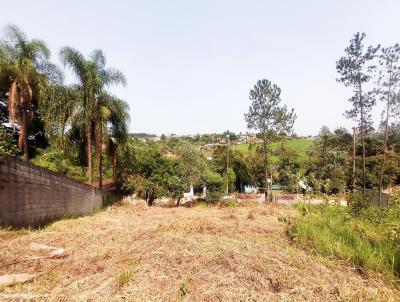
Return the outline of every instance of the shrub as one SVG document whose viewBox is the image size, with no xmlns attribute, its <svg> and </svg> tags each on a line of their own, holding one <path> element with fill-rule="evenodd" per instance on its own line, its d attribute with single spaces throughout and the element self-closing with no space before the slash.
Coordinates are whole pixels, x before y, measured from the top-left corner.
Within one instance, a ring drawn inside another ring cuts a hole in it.
<svg viewBox="0 0 400 302">
<path fill-rule="evenodd" d="M 73 157 L 71 154 L 67 155 L 60 150 L 54 147 L 50 147 L 46 149 L 37 149 L 38 155 L 32 159 L 32 163 L 39 166 L 61 174 L 65 175 L 74 179 L 82 182 L 86 181 L 86 172 L 84 168 L 76 165 L 77 164 L 68 157 Z"/>
<path fill-rule="evenodd" d="M 225 207 L 233 208 L 237 207 L 237 201 L 234 199 L 223 199 L 222 201 L 221 199 L 220 206 Z"/>
<path fill-rule="evenodd" d="M 8 132 L 6 128 L 0 123 L 0 156 L 5 155 L 16 155 L 20 154 L 20 152 L 17 146 L 17 143 L 15 139 L 10 132 Z"/>
<path fill-rule="evenodd" d="M 131 176 L 130 176 L 125 179 L 118 179 L 117 183 L 119 189 L 122 194 L 127 195 L 134 193 L 136 193 L 136 195 L 140 197 L 143 196 L 144 192 L 144 179 L 141 175 L 135 174 Z"/>
<path fill-rule="evenodd" d="M 352 214 L 358 216 L 361 214 L 361 211 L 366 209 L 369 205 L 370 195 L 369 197 L 368 193 L 364 194 L 363 192 L 353 192 L 355 193 L 348 194 L 347 198 L 348 202 L 348 206 Z"/>
<path fill-rule="evenodd" d="M 205 180 L 205 184 L 207 188 L 206 199 L 207 202 L 214 202 L 212 203 L 219 201 L 223 195 L 224 189 L 224 179 L 217 173 L 208 173 Z"/>
</svg>

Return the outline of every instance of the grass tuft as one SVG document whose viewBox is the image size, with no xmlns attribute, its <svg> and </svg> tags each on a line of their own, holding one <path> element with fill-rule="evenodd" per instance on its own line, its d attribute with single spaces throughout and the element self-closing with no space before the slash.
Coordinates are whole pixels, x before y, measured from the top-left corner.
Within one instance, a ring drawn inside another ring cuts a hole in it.
<svg viewBox="0 0 400 302">
<path fill-rule="evenodd" d="M 178 292 L 180 297 L 182 297 L 186 296 L 189 292 L 189 287 L 186 281 L 182 281 L 179 286 L 179 290 Z"/>
<path fill-rule="evenodd" d="M 123 271 L 117 276 L 116 280 L 117 288 L 120 289 L 129 284 L 129 281 L 130 283 L 132 277 L 132 273 L 129 271 Z"/>
</svg>

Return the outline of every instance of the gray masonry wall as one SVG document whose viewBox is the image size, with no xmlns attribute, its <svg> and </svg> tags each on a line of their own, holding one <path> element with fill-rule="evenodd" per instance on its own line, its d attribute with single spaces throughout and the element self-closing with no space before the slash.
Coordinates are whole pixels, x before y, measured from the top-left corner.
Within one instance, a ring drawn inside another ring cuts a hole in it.
<svg viewBox="0 0 400 302">
<path fill-rule="evenodd" d="M 93 187 L 48 170 L 23 161 L 17 158 L 11 157 L 4 157 L 0 159 L 0 224 L 14 226 L 14 227 L 35 226 L 46 223 L 64 216 L 77 216 L 86 215 L 102 207 L 102 196 L 100 191 Z"/>
</svg>

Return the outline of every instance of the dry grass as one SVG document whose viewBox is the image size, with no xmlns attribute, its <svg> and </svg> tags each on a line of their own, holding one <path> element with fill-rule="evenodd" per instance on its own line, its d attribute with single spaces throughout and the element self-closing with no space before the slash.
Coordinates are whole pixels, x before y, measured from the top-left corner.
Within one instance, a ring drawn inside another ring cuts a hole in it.
<svg viewBox="0 0 400 302">
<path fill-rule="evenodd" d="M 385 284 L 382 278 L 371 272 L 366 276 L 340 262 L 312 255 L 291 245 L 287 240 L 284 232 L 285 225 L 279 222 L 277 218 L 294 215 L 294 208 L 276 205 L 227 208 L 208 207 L 204 208 L 148 208 L 142 205 L 121 204 L 88 217 L 58 221 L 41 230 L 16 231 L 0 230 L 0 274 L 23 272 L 40 274 L 33 282 L 17 285 L 0 292 L 0 301 L 18 301 L 22 300 L 37 301 L 261 301 L 399 301 L 400 291 Z M 32 241 L 65 248 L 65 257 L 57 259 L 41 259 L 22 262 L 32 255 L 29 246 Z"/>
</svg>

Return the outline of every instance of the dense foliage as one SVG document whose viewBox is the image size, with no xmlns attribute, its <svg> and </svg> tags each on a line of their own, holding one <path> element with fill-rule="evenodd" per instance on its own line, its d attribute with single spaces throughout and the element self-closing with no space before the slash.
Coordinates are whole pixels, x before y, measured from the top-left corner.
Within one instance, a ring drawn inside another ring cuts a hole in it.
<svg viewBox="0 0 400 302">
<path fill-rule="evenodd" d="M 136 139 L 129 139 L 127 143 L 119 150 L 119 160 L 117 166 L 117 181 L 120 190 L 126 194 L 131 193 L 135 193 L 140 197 L 146 199 L 149 204 L 153 203 L 155 199 L 163 197 L 169 197 L 177 201 L 178 205 L 182 197 L 184 192 L 188 192 L 191 186 L 196 187 L 203 181 L 203 177 L 207 175 L 208 167 L 207 161 L 204 155 L 189 144 L 183 142 L 177 145 L 171 146 L 167 144 L 143 143 Z"/>
<path fill-rule="evenodd" d="M 83 181 L 91 182 L 93 175 L 92 158 L 96 156 L 97 170 L 94 176 L 99 180 L 99 187 L 102 188 L 102 177 L 105 172 L 109 178 L 110 163 L 115 173 L 117 147 L 126 140 L 129 117 L 127 104 L 122 100 L 108 93 L 108 86 L 115 84 L 126 84 L 125 76 L 119 71 L 106 66 L 106 59 L 104 53 L 97 49 L 87 58 L 74 48 L 64 47 L 60 52 L 60 57 L 65 66 L 71 67 L 79 80 L 77 84 L 69 86 L 64 85 L 62 71 L 54 64 L 50 62 L 50 52 L 44 41 L 34 39 L 30 40 L 18 27 L 10 25 L 5 28 L 5 37 L 0 43 L 0 153 L 17 154 L 16 140 L 25 160 L 32 159 L 35 163 Z M 87 166 L 86 176 L 82 175 L 80 167 Z M 104 163 L 103 159 L 106 155 L 110 159 L 109 163 Z M 96 148 L 92 149 L 93 144 Z"/>
</svg>

